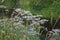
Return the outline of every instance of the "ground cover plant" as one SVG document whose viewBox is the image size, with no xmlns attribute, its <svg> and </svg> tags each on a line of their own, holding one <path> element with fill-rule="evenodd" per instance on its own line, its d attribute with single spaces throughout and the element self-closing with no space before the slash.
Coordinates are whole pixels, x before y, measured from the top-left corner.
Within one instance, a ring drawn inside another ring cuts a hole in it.
<svg viewBox="0 0 60 40">
<path fill-rule="evenodd" d="M 60 37 L 59 39 L 60 35 L 60 0 L 0 0 L 0 40 L 60 40 Z"/>
</svg>

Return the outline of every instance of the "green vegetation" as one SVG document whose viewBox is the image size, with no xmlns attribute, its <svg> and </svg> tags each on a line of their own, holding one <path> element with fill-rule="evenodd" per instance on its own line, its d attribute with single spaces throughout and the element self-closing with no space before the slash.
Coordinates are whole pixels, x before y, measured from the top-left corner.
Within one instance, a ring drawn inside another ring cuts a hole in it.
<svg viewBox="0 0 60 40">
<path fill-rule="evenodd" d="M 30 10 L 33 14 L 41 14 L 44 15 L 45 17 L 51 17 L 51 16 L 53 17 L 56 18 L 60 16 L 60 11 L 59 10 L 60 10 L 60 0 L 31 0 L 30 1 L 29 0 L 27 1 L 25 0 L 25 2 L 21 2 L 25 4 L 22 4 L 21 8 L 26 9 L 26 10 Z M 29 4 L 27 4 L 28 2 Z M 27 2 L 25 3 L 25 2 Z"/>
<path fill-rule="evenodd" d="M 29 36 L 28 33 L 28 28 L 27 30 L 28 26 L 26 22 L 26 26 L 24 25 L 20 25 L 20 24 L 16 26 L 17 25 L 13 25 L 13 21 L 5 21 L 7 22 L 3 21 L 5 22 L 0 21 L 0 40 L 39 40 L 39 35 L 35 34 L 37 35 L 33 35 Z M 37 26 L 37 28 L 38 28 L 38 27 Z M 38 30 L 38 32 L 39 32 L 39 31 Z"/>
<path fill-rule="evenodd" d="M 5 2 L 0 2 L 0 5 L 4 5 L 8 7 L 7 8 L 11 9 L 15 7 L 16 3 L 18 3 L 18 1 L 19 1 L 19 7 L 23 9 L 31 11 L 33 14 L 41 14 L 45 16 L 46 17 L 51 17 L 51 14 L 53 14 L 53 17 L 56 18 L 60 16 L 60 0 L 7 0 L 3 1 Z"/>
<path fill-rule="evenodd" d="M 6 15 L 6 16 L 11 16 L 13 10 L 13 8 L 18 8 L 18 7 L 24 9 L 24 10 L 28 10 L 31 11 L 31 13 L 33 13 L 33 15 L 37 15 L 38 14 L 38 15 L 43 15 L 44 17 L 46 17 L 46 18 L 51 18 L 51 22 L 52 22 L 52 18 L 54 18 L 57 19 L 56 23 L 55 24 L 55 25 L 60 17 L 60 0 L 0 0 L 0 7 L 1 7 L 1 5 L 3 5 L 7 7 L 7 9 L 10 9 L 7 12 L 5 12 L 5 9 L 3 8 L 0 9 L 0 17 L 2 19 L 2 18 L 6 18 L 4 14 L 6 13 L 6 14 L 8 14 L 8 15 Z M 29 25 L 27 25 L 28 23 L 25 23 L 26 25 L 23 25 L 22 26 L 20 24 L 19 25 L 15 27 L 15 26 L 13 26 L 13 22 L 11 21 L 4 22 L 2 21 L 2 22 L 0 22 L 0 40 L 40 40 L 39 37 L 41 34 L 32 35 L 31 37 L 30 35 L 27 35 L 28 33 L 27 32 L 29 28 L 28 27 L 31 27 Z M 40 25 L 36 27 L 36 30 L 35 31 L 37 31 L 39 33 L 40 32 L 40 28 L 37 28 L 40 27 Z M 29 36 L 29 39 L 28 36 Z M 3 13 L 5 13 L 3 14 Z M 4 12 L 3 11 L 4 11 Z M 11 14 L 10 13 L 11 13 Z M 3 16 L 3 17 L 2 16 Z M 0 20 L 1 21 L 1 20 Z M 27 21 L 28 22 L 28 21 Z M 35 27 L 35 26 L 34 26 Z M 32 29 L 32 28 L 31 29 Z"/>
</svg>

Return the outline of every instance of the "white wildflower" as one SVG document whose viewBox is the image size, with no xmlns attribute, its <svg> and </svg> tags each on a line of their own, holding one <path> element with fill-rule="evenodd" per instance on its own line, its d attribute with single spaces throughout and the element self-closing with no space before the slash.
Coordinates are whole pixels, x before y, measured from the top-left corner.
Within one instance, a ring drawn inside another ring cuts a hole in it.
<svg viewBox="0 0 60 40">
<path fill-rule="evenodd" d="M 53 31 L 49 31 L 50 34 L 53 34 Z"/>
<path fill-rule="evenodd" d="M 12 24 L 15 26 L 21 25 L 21 23 L 19 22 L 17 23 Z"/>
<path fill-rule="evenodd" d="M 42 25 L 43 24 L 46 22 L 49 22 L 47 21 L 49 20 L 43 19 L 39 21 Z"/>
<path fill-rule="evenodd" d="M 16 12 L 21 12 L 23 10 L 20 8 L 15 9 Z"/>
<path fill-rule="evenodd" d="M 24 16 L 26 14 L 21 13 L 21 16 Z"/>
<path fill-rule="evenodd" d="M 39 21 L 40 19 L 41 18 L 36 18 L 33 20 Z"/>
<path fill-rule="evenodd" d="M 38 16 L 30 16 L 34 18 Z"/>
<path fill-rule="evenodd" d="M 26 14 L 31 12 L 29 11 L 25 11 L 24 9 L 24 13 L 26 13 Z"/>
<path fill-rule="evenodd" d="M 37 25 L 36 26 L 41 24 L 37 23 L 39 22 L 33 21 L 32 22 L 30 25 L 31 26 Z"/>
<path fill-rule="evenodd" d="M 18 29 L 20 27 L 16 26 L 15 29 Z"/>
<path fill-rule="evenodd" d="M 19 20 L 19 24 L 20 22 L 21 24 L 25 22 Z"/>
<path fill-rule="evenodd" d="M 27 17 L 28 16 L 23 16 L 23 19 L 26 19 Z"/>
<path fill-rule="evenodd" d="M 15 18 L 15 21 L 19 21 L 19 17 L 17 16 L 13 17 Z"/>
<path fill-rule="evenodd" d="M 23 21 L 23 19 L 21 18 L 19 18 L 19 21 Z"/>
<path fill-rule="evenodd" d="M 31 16 L 33 14 L 29 11 L 25 11 L 24 9 L 24 14 L 27 15 Z"/>
<path fill-rule="evenodd" d="M 28 35 L 36 35 L 36 31 L 28 31 Z"/>
<path fill-rule="evenodd" d="M 32 20 L 33 18 L 30 16 L 23 16 L 24 19 L 28 20 Z"/>
<path fill-rule="evenodd" d="M 28 16 L 32 16 L 32 13 L 27 13 L 29 14 L 25 14 Z"/>
<path fill-rule="evenodd" d="M 43 15 L 35 15 L 38 17 L 43 17 Z"/>
<path fill-rule="evenodd" d="M 8 20 L 15 21 L 15 18 L 11 18 Z"/>
</svg>

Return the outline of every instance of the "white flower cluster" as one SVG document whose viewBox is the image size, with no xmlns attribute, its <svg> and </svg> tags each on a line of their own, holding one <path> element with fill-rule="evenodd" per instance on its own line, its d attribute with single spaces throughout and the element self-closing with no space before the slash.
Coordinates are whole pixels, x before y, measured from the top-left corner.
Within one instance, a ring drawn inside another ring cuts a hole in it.
<svg viewBox="0 0 60 40">
<path fill-rule="evenodd" d="M 14 17 L 14 21 L 23 21 L 24 20 L 30 21 L 30 20 L 36 22 L 43 24 L 45 21 L 49 21 L 45 19 L 40 20 L 41 17 L 44 17 L 42 15 L 32 15 L 32 13 L 30 11 L 26 11 L 21 9 L 21 8 L 17 8 L 17 9 L 15 9 L 15 12 L 12 14 L 15 15 Z M 15 14 L 16 14 L 16 15 Z"/>
<path fill-rule="evenodd" d="M 26 11 L 21 9 L 21 8 L 18 8 L 14 10 L 14 12 L 12 16 L 15 15 L 12 19 L 14 21 L 14 24 L 13 24 L 15 27 L 16 25 L 18 26 L 19 24 L 20 26 L 23 25 L 24 23 L 27 24 L 28 21 L 28 26 L 33 27 L 28 30 L 28 33 L 29 35 L 34 35 L 37 34 L 36 30 L 34 28 L 38 27 L 39 24 L 39 27 L 40 27 L 40 24 L 43 24 L 49 20 L 44 19 L 41 20 L 41 17 L 44 17 L 42 15 L 32 15 L 32 13 L 30 11 Z M 16 15 L 15 15 L 16 14 Z M 30 24 L 29 24 L 30 23 Z"/>
<path fill-rule="evenodd" d="M 28 35 L 35 35 L 39 33 L 36 31 L 37 26 L 38 27 L 40 27 L 40 24 L 43 24 L 49 20 L 43 19 L 40 18 L 44 16 L 40 15 L 31 15 L 33 14 L 29 11 L 22 10 L 21 8 L 16 8 L 18 9 L 15 9 L 13 13 L 11 18 L 9 19 L 4 19 L 0 20 L 0 22 L 7 22 L 9 20 L 13 21 L 13 25 L 15 29 L 19 29 L 21 26 L 22 28 L 26 26 L 27 27 L 28 27 L 27 31 Z"/>
</svg>

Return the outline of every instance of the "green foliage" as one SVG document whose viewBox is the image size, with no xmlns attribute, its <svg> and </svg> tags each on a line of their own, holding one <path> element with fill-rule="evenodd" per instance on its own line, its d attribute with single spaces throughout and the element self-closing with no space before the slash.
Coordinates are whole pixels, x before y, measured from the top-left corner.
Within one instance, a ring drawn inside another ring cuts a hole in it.
<svg viewBox="0 0 60 40">
<path fill-rule="evenodd" d="M 14 8 L 15 4 L 15 0 L 8 0 L 5 5 L 9 8 Z M 8 5 L 7 3 L 8 1 Z"/>
<path fill-rule="evenodd" d="M 39 10 L 43 10 L 42 9 L 47 7 L 54 1 L 50 0 L 34 0 L 30 1 L 30 6 L 37 11 Z"/>
<path fill-rule="evenodd" d="M 10 9 L 14 8 L 16 0 L 6 0 L 2 3 L 0 3 L 2 5 L 8 6 L 6 7 L 9 9 Z"/>
<path fill-rule="evenodd" d="M 0 22 L 0 40 L 26 40 L 26 28 L 24 27 L 19 27 L 21 26 L 17 27 L 19 26 L 15 27 L 13 26 L 13 22 L 11 21 L 7 21 L 6 23 L 2 22 Z M 23 31 L 23 29 L 24 29 L 24 30 Z"/>
<path fill-rule="evenodd" d="M 60 15 L 60 10 L 59 12 L 60 8 L 60 1 L 54 1 L 49 7 L 41 10 L 40 13 L 46 16 L 45 17 L 47 16 L 48 18 L 50 16 L 51 18 L 51 16 L 55 18 L 59 17 Z"/>
<path fill-rule="evenodd" d="M 26 22 L 26 25 L 20 25 L 20 24 L 16 26 L 13 26 L 13 23 L 15 22 L 11 21 L 7 20 L 9 21 L 4 22 L 0 21 L 0 40 L 39 40 L 39 35 L 38 34 L 34 35 L 30 35 L 32 36 L 28 35 L 28 30 L 27 27 L 28 29 L 28 24 Z"/>
<path fill-rule="evenodd" d="M 8 7 L 7 8 L 11 9 L 15 7 L 17 1 L 19 1 L 19 7 L 23 9 L 31 11 L 33 14 L 41 14 L 45 16 L 46 17 L 51 17 L 51 14 L 53 14 L 53 17 L 56 18 L 60 16 L 60 10 L 59 12 L 60 8 L 60 0 L 6 0 L 3 2 L 1 2 L 1 0 L 0 1 L 0 5 L 4 5 Z"/>
</svg>

